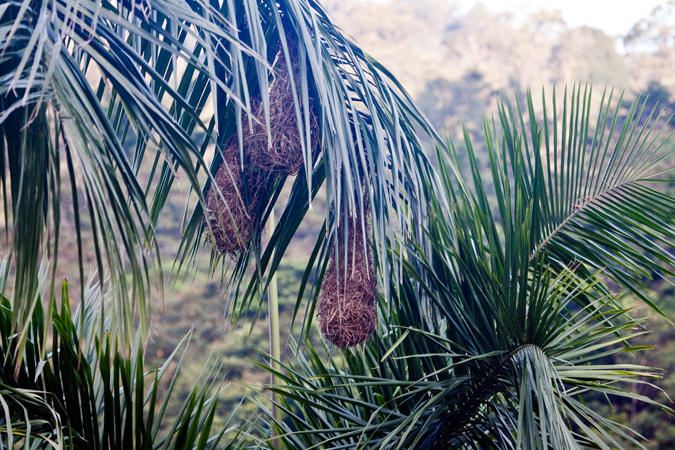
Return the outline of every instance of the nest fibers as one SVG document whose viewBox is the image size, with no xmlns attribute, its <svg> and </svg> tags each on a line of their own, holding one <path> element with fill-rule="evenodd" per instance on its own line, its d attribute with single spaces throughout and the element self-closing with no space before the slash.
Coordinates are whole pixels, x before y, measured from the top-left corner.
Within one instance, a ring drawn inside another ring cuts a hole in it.
<svg viewBox="0 0 675 450">
<path fill-rule="evenodd" d="M 330 262 L 321 285 L 319 300 L 320 329 L 325 338 L 340 348 L 347 348 L 365 342 L 375 329 L 377 319 L 376 300 L 376 290 L 377 284 L 374 269 L 372 252 L 366 241 L 366 248 L 364 248 L 363 228 L 360 219 L 354 221 L 349 217 L 348 226 L 347 252 L 345 253 L 344 236 L 338 228 L 338 253 L 331 251 Z M 340 261 L 339 268 L 336 264 L 337 257 Z M 347 261 L 343 260 L 346 253 Z M 368 227 L 366 222 L 366 232 Z"/>
<path fill-rule="evenodd" d="M 268 140 L 263 104 L 258 98 L 252 109 L 259 123 L 254 121 L 250 134 L 245 131 L 244 144 L 249 155 L 251 164 L 264 170 L 285 176 L 296 175 L 303 166 L 304 162 L 302 147 L 302 142 L 307 140 L 299 133 L 291 83 L 291 79 L 283 52 L 279 49 L 273 65 L 275 72 L 275 77 L 271 85 L 269 95 L 270 128 L 271 140 Z M 316 114 L 309 98 L 308 105 L 302 105 L 302 98 L 298 96 L 303 127 L 303 134 L 309 132 L 310 138 L 310 152 L 315 155 L 319 145 L 319 126 Z M 289 56 L 296 90 L 300 87 L 300 73 L 295 41 L 288 37 Z"/>
<path fill-rule="evenodd" d="M 270 176 L 267 172 L 258 170 L 247 165 L 242 173 L 241 170 L 238 141 L 233 138 L 224 152 L 225 161 L 221 164 L 215 176 L 215 181 L 220 191 L 212 187 L 207 194 L 206 201 L 207 207 L 206 214 L 212 226 L 213 235 L 210 239 L 212 246 L 222 253 L 231 253 L 243 251 L 246 245 L 251 239 L 252 225 L 256 216 L 257 209 Z M 242 174 L 246 179 L 246 190 L 243 189 Z"/>
<path fill-rule="evenodd" d="M 215 176 L 215 182 L 221 192 L 212 187 L 207 194 L 207 216 L 213 228 L 212 245 L 222 253 L 233 253 L 243 251 L 252 237 L 253 227 L 261 228 L 261 223 L 254 223 L 257 209 L 269 180 L 275 175 L 290 176 L 297 174 L 304 162 L 301 137 L 298 130 L 290 75 L 283 52 L 278 50 L 274 63 L 275 77 L 270 87 L 269 102 L 271 140 L 269 140 L 265 123 L 264 108 L 259 97 L 253 99 L 251 110 L 256 120 L 252 120 L 252 127 L 245 125 L 242 141 L 244 153 L 243 171 L 240 162 L 238 141 L 232 138 L 223 153 L 226 164 L 221 164 Z M 310 132 L 311 152 L 315 154 L 319 146 L 319 124 L 310 99 L 307 106 L 300 109 L 305 132 Z M 291 50 L 289 54 L 295 87 L 301 85 L 297 53 Z M 294 40 L 288 37 L 289 49 L 295 49 Z M 309 119 L 309 127 L 307 127 L 306 113 Z M 248 124 L 248 118 L 244 116 L 244 123 Z"/>
</svg>

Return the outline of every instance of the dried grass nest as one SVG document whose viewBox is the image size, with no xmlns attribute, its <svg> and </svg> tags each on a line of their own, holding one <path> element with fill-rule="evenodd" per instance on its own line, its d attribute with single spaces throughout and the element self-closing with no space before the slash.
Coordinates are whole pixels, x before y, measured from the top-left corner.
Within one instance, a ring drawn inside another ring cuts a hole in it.
<svg viewBox="0 0 675 450">
<path fill-rule="evenodd" d="M 339 242 L 337 256 L 334 247 L 331 253 L 329 265 L 321 285 L 321 290 L 318 300 L 319 325 L 323 336 L 338 347 L 344 349 L 365 342 L 375 329 L 377 320 L 376 297 L 377 281 L 370 247 L 364 248 L 363 228 L 358 217 L 355 222 L 350 218 L 348 222 L 348 234 L 347 261 L 342 260 L 345 254 L 344 237 L 340 229 L 337 234 Z M 336 265 L 336 255 L 340 260 L 339 269 Z M 365 231 L 369 233 L 368 224 Z"/>
<path fill-rule="evenodd" d="M 252 225 L 256 216 L 257 209 L 271 175 L 267 172 L 247 167 L 241 172 L 238 141 L 234 138 L 224 152 L 225 161 L 220 166 L 215 176 L 215 182 L 219 188 L 222 195 L 213 187 L 207 192 L 206 203 L 207 209 L 205 213 L 211 223 L 213 234 L 210 238 L 212 246 L 222 253 L 242 252 L 252 237 Z M 242 173 L 246 178 L 246 192 L 243 188 Z"/>
<path fill-rule="evenodd" d="M 283 53 L 279 48 L 274 63 L 275 77 L 270 87 L 269 98 L 271 141 L 268 141 L 263 105 L 259 97 L 253 99 L 251 110 L 257 120 L 252 120 L 252 127 L 248 126 L 248 117 L 244 117 L 244 130 L 242 141 L 244 156 L 243 171 L 240 162 L 239 144 L 236 138 L 231 139 L 223 153 L 224 159 L 215 176 L 215 183 L 222 193 L 222 198 L 213 185 L 206 195 L 206 214 L 212 226 L 213 234 L 210 239 L 212 246 L 222 253 L 235 253 L 243 251 L 250 240 L 255 226 L 260 230 L 263 225 L 254 222 L 258 206 L 270 179 L 274 176 L 289 176 L 297 174 L 304 164 L 303 152 L 297 124 L 289 71 Z M 311 150 L 314 155 L 319 148 L 319 127 L 317 117 L 310 100 L 308 107 L 309 119 L 309 130 L 311 134 Z M 301 84 L 297 52 L 291 51 L 297 47 L 288 36 L 292 70 L 296 88 Z M 302 118 L 306 109 L 301 106 Z M 242 178 L 246 180 L 246 191 Z"/>
<path fill-rule="evenodd" d="M 275 77 L 270 87 L 269 98 L 270 124 L 271 140 L 269 140 L 265 123 L 264 108 L 259 98 L 255 99 L 252 110 L 259 123 L 254 121 L 251 129 L 246 125 L 244 141 L 246 150 L 250 156 L 250 163 L 264 170 L 281 175 L 289 176 L 296 175 L 303 166 L 304 162 L 302 147 L 302 141 L 306 141 L 306 136 L 301 140 L 298 128 L 289 71 L 283 52 L 279 47 L 273 66 L 275 73 Z M 310 98 L 307 105 L 303 105 L 302 99 L 298 93 L 303 127 L 303 133 L 307 132 L 305 113 L 309 115 L 310 149 L 311 153 L 315 155 L 319 146 L 319 123 Z M 288 46 L 295 87 L 297 94 L 300 86 L 300 75 L 296 44 L 288 37 Z"/>
</svg>

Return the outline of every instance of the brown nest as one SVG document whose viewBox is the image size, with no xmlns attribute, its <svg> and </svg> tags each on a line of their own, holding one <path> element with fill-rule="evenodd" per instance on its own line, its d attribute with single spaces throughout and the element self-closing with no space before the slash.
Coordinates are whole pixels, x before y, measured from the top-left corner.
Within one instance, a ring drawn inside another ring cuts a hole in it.
<svg viewBox="0 0 675 450">
<path fill-rule="evenodd" d="M 273 65 L 275 76 L 270 88 L 269 100 L 271 142 L 269 141 L 265 122 L 264 109 L 261 101 L 257 98 L 251 109 L 260 123 L 253 121 L 253 128 L 244 131 L 245 148 L 247 149 L 251 164 L 267 171 L 276 173 L 280 175 L 291 176 L 297 174 L 304 164 L 301 139 L 298 129 L 289 72 L 283 52 L 279 49 Z M 302 105 L 302 98 L 299 97 L 301 116 L 305 134 L 306 130 L 304 121 L 305 109 L 309 107 L 309 127 L 311 143 L 310 151 L 315 155 L 319 145 L 319 126 L 316 114 L 309 98 L 309 105 Z M 297 91 L 300 85 L 299 63 L 294 41 L 289 38 L 289 52 L 295 85 Z"/>
<path fill-rule="evenodd" d="M 246 178 L 246 192 L 243 187 L 238 141 L 234 138 L 229 144 L 224 153 L 225 160 L 220 166 L 215 176 L 215 182 L 220 189 L 222 196 L 213 187 L 208 191 L 206 199 L 207 209 L 206 214 L 212 226 L 211 244 L 219 251 L 223 253 L 239 252 L 245 249 L 246 244 L 251 240 L 251 232 L 259 203 L 269 178 L 269 174 L 263 171 L 246 167 L 243 174 Z"/>
<path fill-rule="evenodd" d="M 320 317 L 320 328 L 325 338 L 340 348 L 347 348 L 365 342 L 375 329 L 377 320 L 376 299 L 376 290 L 377 284 L 371 248 L 364 249 L 363 230 L 359 219 L 354 223 L 350 217 L 348 221 L 348 234 L 347 261 L 342 260 L 345 254 L 344 238 L 340 229 L 338 229 L 338 257 L 340 261 L 339 267 L 336 267 L 336 258 L 335 247 L 331 253 L 329 265 L 321 285 L 318 310 Z"/>
<path fill-rule="evenodd" d="M 279 175 L 295 175 L 302 168 L 304 161 L 300 137 L 298 130 L 289 73 L 283 52 L 278 50 L 274 63 L 275 77 L 271 85 L 269 94 L 271 141 L 268 141 L 263 105 L 259 97 L 253 98 L 251 110 L 256 120 L 252 120 L 252 127 L 248 127 L 248 117 L 244 117 L 244 132 L 242 138 L 244 157 L 243 171 L 240 162 L 239 146 L 236 138 L 231 139 L 223 153 L 226 164 L 221 164 L 215 176 L 215 182 L 221 192 L 222 196 L 212 187 L 207 194 L 207 209 L 205 213 L 212 225 L 213 233 L 210 239 L 213 246 L 222 253 L 231 253 L 243 251 L 252 237 L 253 226 L 262 227 L 259 223 L 254 223 L 256 212 L 265 187 L 272 176 Z M 310 101 L 309 110 L 312 153 L 318 151 L 319 137 L 319 128 L 317 118 Z M 289 45 L 292 70 L 296 86 L 300 85 L 299 66 L 294 41 L 289 37 Z M 242 176 L 246 179 L 246 189 L 244 190 Z M 304 108 L 301 104 L 301 109 L 304 119 Z"/>
</svg>

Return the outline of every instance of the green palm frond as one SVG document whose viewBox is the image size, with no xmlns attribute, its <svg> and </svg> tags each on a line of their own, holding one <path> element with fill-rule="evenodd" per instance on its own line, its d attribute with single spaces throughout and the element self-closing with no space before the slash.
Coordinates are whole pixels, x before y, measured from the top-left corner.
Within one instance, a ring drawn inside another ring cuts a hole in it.
<svg viewBox="0 0 675 450">
<path fill-rule="evenodd" d="M 560 270 L 567 266 L 581 263 L 580 272 L 585 276 L 602 269 L 614 282 L 629 289 L 662 315 L 660 308 L 644 295 L 645 283 L 654 276 L 671 278 L 675 261 L 671 251 L 675 240 L 674 199 L 654 189 L 654 182 L 669 181 L 665 178 L 672 169 L 674 147 L 665 121 L 653 111 L 644 111 L 645 103 L 637 99 L 625 108 L 621 98 L 613 108 L 612 91 L 603 93 L 597 119 L 593 119 L 591 88 L 574 87 L 569 94 L 566 89 L 561 104 L 553 92 L 552 112 L 543 96 L 543 119 L 538 118 L 531 95 L 527 97 L 527 116 L 521 114 L 519 102 L 514 107 L 507 102 L 499 108 L 499 127 L 486 121 L 485 134 L 499 216 L 492 218 L 483 181 L 478 173 L 472 146 L 467 142 L 480 213 L 485 216 L 485 232 L 495 259 L 494 264 L 510 265 L 508 258 L 523 258 L 529 255 L 513 253 L 511 229 L 517 233 L 519 203 L 532 209 L 529 241 L 530 260 L 544 251 L 548 262 Z M 505 233 L 503 240 L 496 237 L 492 222 L 500 223 Z M 512 273 L 507 269 L 503 275 L 508 278 Z"/>
<path fill-rule="evenodd" d="M 260 60 L 255 51 L 239 42 L 230 30 L 231 24 L 206 2 L 158 1 L 149 6 L 133 2 L 63 1 L 28 1 L 6 2 L 0 12 L 0 154 L 0 176 L 7 229 L 11 229 L 16 272 L 12 298 L 16 306 L 18 332 L 27 325 L 36 304 L 37 274 L 44 251 L 57 258 L 63 198 L 71 198 L 79 250 L 80 280 L 84 284 L 83 227 L 91 228 L 98 273 L 109 271 L 117 297 L 114 330 L 128 341 L 133 337 L 132 317 L 139 312 L 143 327 L 146 322 L 145 301 L 151 288 L 151 275 L 161 273 L 154 227 L 176 171 L 182 171 L 198 193 L 202 183 L 196 172 L 205 166 L 201 145 L 194 132 L 210 133 L 211 128 L 198 118 L 211 89 L 219 89 L 241 104 L 238 95 L 217 76 L 215 47 L 227 45 L 232 59 L 220 64 L 236 72 L 243 53 Z M 163 168 L 151 171 L 145 189 L 136 176 L 152 164 Z M 156 187 L 151 202 L 147 200 L 151 186 Z M 53 241 L 45 231 L 54 226 Z M 134 290 L 131 303 L 126 292 Z M 218 104 L 211 102 L 217 116 Z"/>
<path fill-rule="evenodd" d="M 134 344 L 125 351 L 107 335 L 97 335 L 100 321 L 110 324 L 110 316 L 105 306 L 110 300 L 97 285 L 88 284 L 86 303 L 73 316 L 68 305 L 67 281 L 63 283 L 61 311 L 54 311 L 51 343 L 44 341 L 45 315 L 39 302 L 34 310 L 28 342 L 23 353 L 17 354 L 17 334 L 12 335 L 13 315 L 11 302 L 3 295 L 0 313 L 0 361 L 0 443 L 7 449 L 21 444 L 29 448 L 136 448 L 141 449 L 216 448 L 226 433 L 234 431 L 235 438 L 227 447 L 234 446 L 242 435 L 227 421 L 221 430 L 212 430 L 221 386 L 217 383 L 219 368 L 205 369 L 196 381 L 175 418 L 165 416 L 189 341 L 189 334 L 158 369 L 149 371 L 144 368 L 144 357 L 139 333 Z M 168 385 L 162 394 L 159 390 L 160 383 Z M 43 347 L 47 349 L 47 357 L 41 357 Z M 80 323 L 78 316 L 85 316 Z"/>
<path fill-rule="evenodd" d="M 8 3 L 1 11 L 0 64 L 1 125 L 9 159 L 2 162 L 2 186 L 13 188 L 14 198 L 3 194 L 7 218 L 13 217 L 15 254 L 28 255 L 17 263 L 16 303 L 24 305 L 19 330 L 29 318 L 34 302 L 35 280 L 27 275 L 39 265 L 44 246 L 57 255 L 58 239 L 48 241 L 43 225 L 52 224 L 58 237 L 62 199 L 72 197 L 78 246 L 82 247 L 84 228 L 91 228 L 99 274 L 109 270 L 117 294 L 118 326 L 127 340 L 132 339 L 131 318 L 137 312 L 145 325 L 145 300 L 151 288 L 151 274 L 161 274 L 154 230 L 177 175 L 184 172 L 190 185 L 181 247 L 175 264 L 179 270 L 193 262 L 210 233 L 202 202 L 213 183 L 212 175 L 223 161 L 222 150 L 234 136 L 240 143 L 252 125 L 250 108 L 256 98 L 263 105 L 268 134 L 270 67 L 279 47 L 288 66 L 291 53 L 299 55 L 299 80 L 290 79 L 304 166 L 282 215 L 283 224 L 262 253 L 259 233 L 238 261 L 232 282 L 238 287 L 246 267 L 255 266 L 256 274 L 231 309 L 235 316 L 258 304 L 317 189 L 325 182 L 328 204 L 326 220 L 327 240 L 320 239 L 317 248 L 327 247 L 338 226 L 357 211 L 364 227 L 367 214 L 376 236 L 376 251 L 385 262 L 387 240 L 408 232 L 421 239 L 429 188 L 422 181 L 435 177 L 424 155 L 417 130 L 435 137 L 434 131 L 395 78 L 335 27 L 319 4 L 310 0 L 205 2 L 164 0 L 150 4 L 57 0 L 42 2 L 27 0 Z M 272 179 L 254 223 L 264 223 L 287 179 Z M 312 154 L 308 110 L 299 105 L 311 105 L 319 121 L 321 152 Z M 311 262 L 308 273 L 322 266 L 330 253 L 323 250 Z M 22 189 L 21 173 L 37 177 L 30 190 Z M 43 152 L 41 158 L 26 160 L 28 145 Z M 384 275 L 397 272 L 398 260 L 383 266 Z M 224 258 L 214 251 L 211 261 L 213 270 Z M 126 292 L 133 288 L 137 301 L 127 304 Z M 67 180 L 61 180 L 60 166 L 67 167 Z M 80 280 L 86 279 L 80 251 Z M 23 231 L 33 239 L 17 239 Z"/>
<path fill-rule="evenodd" d="M 426 216 L 426 200 L 429 188 L 422 180 L 435 177 L 423 150 L 417 130 L 436 138 L 435 131 L 394 77 L 338 30 L 318 3 L 305 0 L 284 0 L 280 2 L 258 1 L 258 18 L 263 33 L 256 31 L 258 23 L 249 18 L 246 5 L 235 4 L 235 11 L 243 9 L 239 39 L 254 48 L 266 48 L 269 62 L 274 58 L 280 44 L 288 63 L 289 45 L 300 56 L 300 78 L 293 88 L 299 135 L 304 137 L 304 168 L 293 183 L 288 204 L 280 205 L 282 213 L 276 230 L 261 254 L 259 233 L 250 249 L 238 257 L 233 273 L 230 311 L 236 317 L 253 308 L 259 310 L 268 284 L 318 190 L 325 182 L 327 201 L 326 233 L 317 242 L 316 255 L 307 268 L 307 274 L 324 266 L 330 252 L 326 250 L 339 225 L 354 214 L 360 217 L 362 227 L 367 213 L 375 233 L 375 250 L 385 262 L 387 241 L 403 233 L 410 233 L 423 240 L 424 236 L 419 225 Z M 202 207 L 198 204 L 188 221 L 178 263 L 180 268 L 195 260 L 209 227 L 202 220 Z M 236 104 L 229 102 L 219 121 L 219 139 L 222 144 L 235 135 L 240 141 L 248 131 L 247 124 L 240 120 Z M 301 109 L 298 104 L 308 104 L 308 99 L 312 100 L 320 125 L 321 152 L 314 156 L 310 153 L 307 108 Z M 259 209 L 254 223 L 264 223 L 287 179 L 282 177 L 272 183 L 267 200 Z M 256 272 L 248 284 L 241 284 L 240 276 L 252 265 Z M 245 76 L 254 87 L 256 78 L 256 65 L 249 64 Z M 396 271 L 398 260 L 382 267 L 385 278 Z M 211 259 L 213 267 L 225 258 L 214 252 Z M 222 161 L 217 154 L 210 170 L 215 170 Z M 265 103 L 266 89 L 257 89 L 257 93 Z M 211 185 L 207 182 L 203 190 L 204 195 Z M 286 41 L 286 35 L 294 36 L 292 41 Z"/>
<path fill-rule="evenodd" d="M 447 327 L 439 334 L 410 327 L 383 328 L 381 337 L 372 340 L 361 350 L 344 353 L 341 358 L 330 357 L 327 362 L 309 347 L 307 356 L 298 353 L 298 366 L 285 365 L 284 370 L 274 372 L 284 384 L 269 387 L 283 399 L 279 405 L 293 424 L 292 428 L 285 422 L 272 423 L 287 448 L 355 448 L 391 449 L 408 448 L 579 448 L 584 445 L 621 447 L 612 436 L 618 435 L 641 447 L 632 431 L 590 412 L 581 399 L 595 392 L 658 404 L 622 387 L 622 383 L 643 382 L 644 377 L 660 377 L 658 370 L 637 365 L 606 364 L 588 365 L 610 354 L 623 351 L 640 351 L 639 347 L 616 347 L 616 342 L 625 342 L 640 333 L 630 332 L 642 320 L 621 320 L 629 311 L 615 311 L 611 314 L 598 314 L 614 302 L 614 297 L 599 299 L 595 308 L 575 312 L 575 303 L 584 290 L 569 296 L 568 285 L 574 273 L 568 272 L 541 285 L 541 280 L 534 281 L 547 295 L 527 299 L 531 313 L 527 321 L 549 323 L 548 333 L 538 333 L 534 336 L 512 336 L 512 351 L 482 347 L 482 354 L 465 351 L 466 338 Z M 424 318 L 417 316 L 417 326 L 425 327 Z M 627 334 L 617 339 L 616 332 Z M 403 323 L 410 318 L 398 316 Z M 259 365 L 272 371 L 266 364 Z M 571 429 L 568 420 L 575 424 Z"/>
<path fill-rule="evenodd" d="M 574 180 L 587 178 L 580 148 L 592 139 L 569 137 L 569 130 L 590 130 L 590 92 L 570 125 L 564 124 L 565 138 L 555 157 L 548 159 L 544 143 L 551 124 L 540 125 L 529 97 L 527 118 L 505 104 L 500 107 L 499 122 L 485 122 L 486 141 L 495 193 L 490 195 L 467 132 L 465 139 L 475 191 L 463 180 L 458 156 L 453 146 L 438 154 L 443 193 L 430 201 L 425 244 L 413 239 L 390 243 L 389 259 L 404 253 L 400 279 L 390 279 L 392 297 L 380 301 L 380 331 L 362 348 L 328 358 L 327 364 L 309 345 L 296 363 L 274 373 L 284 383 L 271 387 L 292 424 L 270 420 L 287 448 L 506 448 L 623 448 L 623 441 L 642 449 L 642 436 L 590 409 L 585 400 L 600 397 L 644 402 L 671 411 L 654 400 L 635 393 L 630 387 L 662 376 L 657 368 L 615 363 L 611 358 L 619 353 L 646 350 L 630 343 L 643 333 L 643 318 L 632 318 L 633 311 L 622 307 L 604 282 L 604 272 L 631 289 L 639 288 L 638 274 L 620 278 L 633 265 L 668 275 L 672 269 L 669 242 L 672 225 L 661 230 L 654 217 L 668 224 L 675 210 L 672 200 L 644 185 L 669 167 L 670 148 L 647 137 L 653 124 L 628 109 L 622 131 L 613 132 L 603 118 L 599 123 L 595 141 L 614 151 L 591 153 L 603 172 L 627 174 L 622 186 L 635 185 L 663 200 L 649 204 L 616 195 L 615 186 L 606 181 L 604 191 L 589 191 L 612 197 L 613 207 L 630 213 L 616 215 L 604 226 L 570 203 L 560 217 L 550 213 L 556 200 L 554 162 L 573 192 Z M 625 230 L 608 244 L 602 236 L 603 226 Z M 562 259 L 559 241 L 575 249 L 575 258 Z M 644 128 L 637 145 L 629 132 Z M 603 264 L 609 252 L 617 249 L 617 255 Z M 582 231 L 585 240 L 569 244 Z M 613 160 L 629 160 L 616 169 Z"/>
</svg>

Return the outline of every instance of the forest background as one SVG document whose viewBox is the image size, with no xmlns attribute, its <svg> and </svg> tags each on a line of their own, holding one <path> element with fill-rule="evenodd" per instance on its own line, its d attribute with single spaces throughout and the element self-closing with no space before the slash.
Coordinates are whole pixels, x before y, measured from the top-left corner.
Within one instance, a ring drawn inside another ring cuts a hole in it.
<svg viewBox="0 0 675 450">
<path fill-rule="evenodd" d="M 616 94 L 623 92 L 623 101 L 630 104 L 637 95 L 648 96 L 646 110 L 656 105 L 669 117 L 675 110 L 675 2 L 670 2 L 647 17 L 635 17 L 635 26 L 625 36 L 611 37 L 599 29 L 568 26 L 557 11 L 543 11 L 517 21 L 508 14 L 492 14 L 480 4 L 464 14 L 445 0 L 398 0 L 386 2 L 365 2 L 358 0 L 330 0 L 323 2 L 334 22 L 397 77 L 436 127 L 461 147 L 462 126 L 466 127 L 476 145 L 482 143 L 483 117 L 495 113 L 498 98 L 521 98 L 529 87 L 537 97 L 542 87 L 550 94 L 554 86 L 559 92 L 577 82 L 592 84 L 597 95 L 607 86 L 615 88 Z M 248 359 L 258 360 L 269 348 L 266 317 L 246 317 L 234 326 L 223 316 L 227 306 L 227 293 L 218 274 L 209 274 L 208 261 L 169 281 L 162 300 L 151 301 L 151 328 L 146 349 L 148 367 L 160 364 L 189 332 L 191 339 L 171 407 L 178 408 L 205 364 L 221 363 L 226 383 L 230 383 L 221 396 L 219 420 L 224 422 L 232 412 L 240 422 L 255 417 L 256 404 L 246 398 L 268 381 L 268 376 Z M 325 215 L 320 193 L 284 259 L 279 275 L 283 358 L 288 358 L 295 329 L 291 329 L 291 318 L 304 268 Z M 675 418 L 636 402 L 610 406 L 599 400 L 598 404 L 612 419 L 628 424 L 649 439 L 648 448 L 675 449 Z M 639 364 L 665 368 L 665 376 L 657 383 L 671 397 L 675 395 L 675 327 L 655 316 L 646 322 L 652 333 L 645 336 L 642 343 L 658 347 L 655 351 L 641 352 Z M 184 195 L 170 196 L 158 232 L 165 270 L 170 273 L 180 240 Z M 74 278 L 73 268 L 78 266 L 75 233 L 64 232 L 57 275 L 63 279 Z M 675 319 L 675 288 L 668 281 L 653 281 L 654 301 L 671 319 Z M 664 395 L 646 385 L 634 385 L 641 394 L 651 396 Z M 84 253 L 85 262 L 95 266 L 95 255 Z M 638 302 L 627 296 L 622 300 L 629 304 Z M 65 216 L 62 227 L 72 223 Z M 174 189 L 182 189 L 179 181 Z"/>
</svg>

